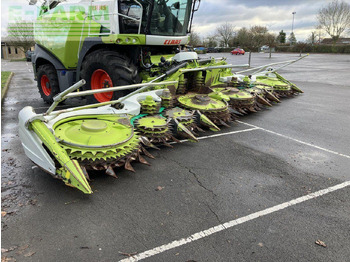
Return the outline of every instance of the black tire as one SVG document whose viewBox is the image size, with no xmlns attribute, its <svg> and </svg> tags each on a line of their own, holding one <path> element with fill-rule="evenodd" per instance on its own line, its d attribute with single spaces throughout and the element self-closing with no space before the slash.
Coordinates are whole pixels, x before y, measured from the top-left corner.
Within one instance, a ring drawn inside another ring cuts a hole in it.
<svg viewBox="0 0 350 262">
<path fill-rule="evenodd" d="M 142 81 L 138 74 L 138 70 L 128 57 L 117 52 L 106 50 L 97 50 L 87 56 L 82 64 L 81 78 L 87 80 L 83 90 L 99 89 L 105 87 L 127 85 L 139 83 Z M 130 90 L 121 90 L 123 91 L 113 92 L 112 96 L 107 96 L 107 93 L 103 93 L 87 96 L 87 103 L 95 103 L 118 99 L 119 98 L 131 92 Z M 108 81 L 104 79 L 104 85 L 97 81 L 96 83 L 96 74 L 101 73 L 104 77 L 107 73 Z"/>
<path fill-rule="evenodd" d="M 47 64 L 39 66 L 37 73 L 37 85 L 41 96 L 44 101 L 49 104 L 53 103 L 53 99 L 55 95 L 56 95 L 60 92 L 58 79 L 56 70 L 53 66 L 49 64 Z M 45 81 L 47 83 L 44 85 Z"/>
</svg>

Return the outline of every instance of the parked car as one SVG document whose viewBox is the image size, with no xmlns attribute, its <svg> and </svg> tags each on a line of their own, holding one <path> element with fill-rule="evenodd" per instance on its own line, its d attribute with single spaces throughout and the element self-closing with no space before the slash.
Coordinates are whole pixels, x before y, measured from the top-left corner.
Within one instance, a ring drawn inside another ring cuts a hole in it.
<svg viewBox="0 0 350 262">
<path fill-rule="evenodd" d="M 260 50 L 263 51 L 269 51 L 269 46 L 265 45 L 261 47 Z"/>
<path fill-rule="evenodd" d="M 241 54 L 244 55 L 245 53 L 245 51 L 244 50 L 239 48 L 235 48 L 235 49 L 231 51 L 232 56 L 233 55 L 237 55 Z"/>
<path fill-rule="evenodd" d="M 189 52 L 193 52 L 194 50 L 195 49 L 191 46 L 187 45 L 185 45 L 184 50 Z"/>
<path fill-rule="evenodd" d="M 27 52 L 26 50 L 25 56 L 27 61 L 30 62 L 31 62 L 31 58 L 34 52 L 30 50 L 28 50 Z"/>
<path fill-rule="evenodd" d="M 194 51 L 198 53 L 199 54 L 206 54 L 207 52 L 207 48 L 203 47 L 197 47 L 193 49 L 195 50 Z"/>
<path fill-rule="evenodd" d="M 223 48 L 221 47 L 215 47 L 216 52 L 217 52 L 219 53 L 223 51 Z"/>
<path fill-rule="evenodd" d="M 259 49 L 259 52 L 263 53 L 268 52 L 270 51 L 270 47 L 266 45 L 263 45 L 265 46 L 261 46 Z"/>
<path fill-rule="evenodd" d="M 217 52 L 217 49 L 214 47 L 208 47 L 207 49 L 207 53 L 213 53 Z"/>
</svg>

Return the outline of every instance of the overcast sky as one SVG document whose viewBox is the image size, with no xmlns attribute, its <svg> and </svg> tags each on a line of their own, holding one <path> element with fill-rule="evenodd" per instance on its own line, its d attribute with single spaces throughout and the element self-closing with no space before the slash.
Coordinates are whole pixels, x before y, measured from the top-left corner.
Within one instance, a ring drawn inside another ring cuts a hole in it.
<svg viewBox="0 0 350 262">
<path fill-rule="evenodd" d="M 235 26 L 236 30 L 243 27 L 248 27 L 256 25 L 266 26 L 272 32 L 278 34 L 279 31 L 283 30 L 289 35 L 292 28 L 292 21 L 293 17 L 292 12 L 296 12 L 294 19 L 294 32 L 297 40 L 305 40 L 315 29 L 317 22 L 316 16 L 319 9 L 328 4 L 332 0 L 249 0 L 245 1 L 241 0 L 202 0 L 202 4 L 194 17 L 193 29 L 203 37 L 215 33 L 216 26 L 228 22 Z M 350 0 L 345 0 L 345 2 L 350 3 Z"/>
<path fill-rule="evenodd" d="M 203 37 L 213 34 L 218 25 L 228 22 L 235 26 L 236 30 L 243 27 L 248 27 L 256 25 L 267 26 L 270 32 L 277 33 L 283 29 L 289 36 L 292 26 L 292 12 L 296 12 L 294 24 L 294 30 L 297 40 L 305 40 L 314 30 L 317 23 L 316 15 L 318 11 L 322 6 L 326 6 L 331 0 L 235 0 L 202 0 L 199 10 L 195 13 L 194 18 L 193 29 Z M 2 36 L 6 35 L 6 27 L 11 15 L 8 11 L 12 8 L 24 19 L 34 19 L 35 13 L 35 7 L 29 6 L 27 0 L 1 0 L 1 8 L 2 16 L 1 20 Z M 350 3 L 350 0 L 344 1 Z"/>
</svg>

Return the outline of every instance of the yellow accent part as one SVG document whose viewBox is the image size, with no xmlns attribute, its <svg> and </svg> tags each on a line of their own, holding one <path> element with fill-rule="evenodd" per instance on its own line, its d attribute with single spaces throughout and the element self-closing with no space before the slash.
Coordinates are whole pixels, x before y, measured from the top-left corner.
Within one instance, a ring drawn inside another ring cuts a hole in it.
<svg viewBox="0 0 350 262">
<path fill-rule="evenodd" d="M 71 173 L 67 170 L 65 174 L 65 178 L 68 180 L 69 179 L 71 174 L 69 174 Z"/>
<path fill-rule="evenodd" d="M 35 120 L 31 123 L 31 127 L 36 134 L 37 134 L 39 138 L 56 159 L 62 167 L 65 176 L 57 170 L 57 172 L 65 182 L 66 184 L 68 183 L 87 194 L 91 194 L 92 191 L 81 168 L 79 164 L 76 160 L 71 160 L 66 151 L 57 142 L 54 135 L 53 135 L 48 127 L 40 120 Z"/>
</svg>

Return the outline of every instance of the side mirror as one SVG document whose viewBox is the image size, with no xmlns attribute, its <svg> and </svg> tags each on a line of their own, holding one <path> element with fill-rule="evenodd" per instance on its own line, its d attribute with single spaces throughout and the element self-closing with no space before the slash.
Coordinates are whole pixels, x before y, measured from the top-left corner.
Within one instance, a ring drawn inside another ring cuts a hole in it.
<svg viewBox="0 0 350 262">
<path fill-rule="evenodd" d="M 193 11 L 195 12 L 199 10 L 197 9 L 199 9 L 201 0 L 196 0 L 195 3 L 195 5 L 197 1 L 198 4 L 196 8 L 195 6 Z"/>
<path fill-rule="evenodd" d="M 178 2 L 176 2 L 172 5 L 174 9 L 180 9 L 180 3 Z"/>
</svg>

